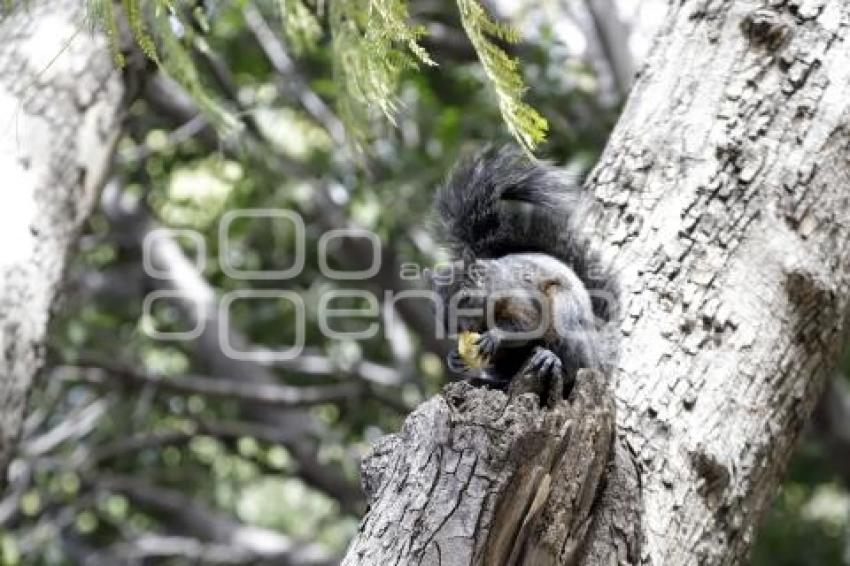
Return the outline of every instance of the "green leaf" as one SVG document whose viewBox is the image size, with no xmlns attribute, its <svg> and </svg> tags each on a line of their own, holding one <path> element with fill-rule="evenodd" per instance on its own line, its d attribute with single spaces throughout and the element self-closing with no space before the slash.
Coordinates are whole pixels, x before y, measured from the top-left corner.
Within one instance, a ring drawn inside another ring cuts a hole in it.
<svg viewBox="0 0 850 566">
<path fill-rule="evenodd" d="M 457 0 L 463 26 L 478 56 L 484 70 L 494 89 L 502 116 L 509 130 L 527 153 L 533 154 L 534 149 L 545 139 L 549 122 L 532 107 L 522 100 L 526 87 L 520 74 L 518 62 L 492 41 L 496 39 L 510 43 L 516 43 L 521 39 L 517 30 L 492 18 L 476 0 Z"/>
<path fill-rule="evenodd" d="M 419 42 L 425 34 L 424 27 L 411 25 L 406 3 L 402 0 L 351 0 L 331 3 L 329 21 L 332 39 L 331 44 L 335 67 L 335 76 L 343 91 L 338 104 L 340 116 L 357 144 L 368 136 L 376 110 L 394 124 L 400 105 L 397 94 L 400 77 L 405 70 L 418 68 L 420 64 L 437 65 Z"/>
<path fill-rule="evenodd" d="M 142 11 L 141 0 L 124 0 L 123 4 L 126 12 L 130 28 L 133 34 L 135 40 L 141 50 L 153 61 L 159 62 L 156 46 L 155 42 L 146 29 L 145 20 Z"/>
<path fill-rule="evenodd" d="M 120 33 L 112 0 L 88 0 L 86 13 L 88 26 L 93 30 L 100 28 L 106 35 L 111 55 L 117 67 L 122 68 L 126 63 L 124 55 L 121 51 L 120 40 Z"/>
<path fill-rule="evenodd" d="M 322 36 L 322 28 L 318 18 L 305 4 L 302 0 L 278 0 L 281 18 L 283 33 L 296 54 L 315 51 Z"/>
</svg>

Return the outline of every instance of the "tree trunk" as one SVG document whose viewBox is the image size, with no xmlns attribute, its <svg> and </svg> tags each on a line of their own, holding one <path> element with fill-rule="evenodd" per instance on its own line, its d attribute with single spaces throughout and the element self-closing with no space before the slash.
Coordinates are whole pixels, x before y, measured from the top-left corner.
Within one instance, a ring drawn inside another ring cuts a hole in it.
<svg viewBox="0 0 850 566">
<path fill-rule="evenodd" d="M 0 292 L 0 477 L 4 477 L 19 431 L 27 393 L 33 377 L 41 365 L 49 313 L 60 286 L 68 252 L 93 205 L 109 165 L 120 130 L 119 115 L 124 90 L 120 73 L 114 68 L 105 39 L 89 32 L 83 18 L 84 1 L 21 2 L 16 11 L 0 19 L 0 171 L 5 186 L 0 191 Z"/>
<path fill-rule="evenodd" d="M 589 229 L 616 262 L 622 287 L 622 349 L 611 392 L 617 409 L 614 450 L 600 440 L 559 460 L 541 458 L 566 441 L 544 424 L 564 411 L 585 416 L 593 406 L 579 401 L 546 413 L 521 405 L 522 395 L 508 402 L 498 393 L 451 388 L 413 413 L 401 433 L 379 443 L 363 466 L 371 507 L 344 563 L 465 564 L 729 564 L 743 561 L 762 513 L 770 502 L 798 436 L 843 345 L 850 269 L 850 112 L 850 5 L 841 0 L 685 0 L 673 3 L 649 59 L 641 72 L 608 146 L 587 184 L 598 203 Z M 565 475 L 587 485 L 564 500 Z M 496 546 L 512 548 L 497 561 L 486 560 Z M 603 454 L 610 464 L 599 481 L 594 472 Z M 595 505 L 580 504 L 587 493 L 596 493 Z M 515 426 L 530 436 L 518 444 Z M 600 395 L 595 410 L 604 413 L 604 395 Z M 492 411 L 495 402 L 508 410 Z"/>
</svg>

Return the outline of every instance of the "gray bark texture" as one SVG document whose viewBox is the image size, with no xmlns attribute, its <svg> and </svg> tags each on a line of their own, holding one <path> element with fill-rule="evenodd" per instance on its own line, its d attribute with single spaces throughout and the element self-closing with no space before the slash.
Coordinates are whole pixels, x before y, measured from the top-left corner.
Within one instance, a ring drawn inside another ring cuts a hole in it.
<svg viewBox="0 0 850 566">
<path fill-rule="evenodd" d="M 59 290 L 68 252 L 92 206 L 110 162 L 120 130 L 119 113 L 125 88 L 112 60 L 105 39 L 91 33 L 83 20 L 84 1 L 21 2 L 15 11 L 0 18 L 0 173 L 4 186 L 0 191 L 0 405 L 0 477 L 5 477 L 5 470 L 17 440 L 28 389 L 43 360 L 43 349 L 50 311 Z"/>
<path fill-rule="evenodd" d="M 587 229 L 617 267 L 622 290 L 620 359 L 607 393 L 580 380 L 574 398 L 551 409 L 541 408 L 526 395 L 511 396 L 454 384 L 408 417 L 402 431 L 379 442 L 362 468 L 370 508 L 343 564 L 651 564 L 655 565 L 736 564 L 745 560 L 761 515 L 772 499 L 794 445 L 845 342 L 850 276 L 850 5 L 843 0 L 685 0 L 673 2 L 607 148 L 586 185 L 597 202 Z M 606 421 L 614 415 L 613 443 L 604 442 Z"/>
</svg>

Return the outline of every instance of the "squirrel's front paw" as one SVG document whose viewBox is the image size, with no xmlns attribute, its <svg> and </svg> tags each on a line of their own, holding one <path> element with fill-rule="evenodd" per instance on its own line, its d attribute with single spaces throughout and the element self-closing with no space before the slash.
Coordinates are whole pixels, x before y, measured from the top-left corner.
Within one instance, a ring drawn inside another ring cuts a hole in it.
<svg viewBox="0 0 850 566">
<path fill-rule="evenodd" d="M 466 373 L 469 369 L 465 361 L 460 353 L 457 349 L 454 349 L 449 352 L 446 358 L 448 368 L 453 372 L 461 374 Z"/>
<path fill-rule="evenodd" d="M 501 343 L 501 336 L 496 332 L 491 330 L 480 335 L 475 344 L 480 356 L 484 358 L 492 358 L 493 356 L 499 348 Z"/>
<path fill-rule="evenodd" d="M 540 347 L 536 347 L 530 360 L 529 367 L 541 378 L 557 377 L 562 375 L 563 370 L 560 358 L 552 351 L 546 348 Z"/>
</svg>

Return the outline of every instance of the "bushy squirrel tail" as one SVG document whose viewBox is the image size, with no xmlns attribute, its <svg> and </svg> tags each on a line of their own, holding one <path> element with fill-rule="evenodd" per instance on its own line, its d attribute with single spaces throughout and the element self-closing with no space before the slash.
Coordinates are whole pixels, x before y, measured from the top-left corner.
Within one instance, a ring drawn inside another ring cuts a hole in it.
<svg viewBox="0 0 850 566">
<path fill-rule="evenodd" d="M 557 257 L 560 251 L 553 241 L 541 237 L 542 233 L 564 232 L 572 221 L 574 207 L 578 202 L 577 190 L 563 173 L 548 165 L 534 162 L 519 150 L 510 146 L 499 148 L 487 148 L 472 157 L 460 162 L 450 174 L 448 179 L 438 192 L 436 206 L 442 236 L 457 259 L 494 258 L 511 253 L 534 252 L 548 253 Z"/>
<path fill-rule="evenodd" d="M 469 264 L 476 259 L 493 259 L 514 253 L 544 253 L 556 258 L 571 268 L 587 287 L 593 299 L 594 292 L 615 293 L 612 276 L 591 251 L 581 233 L 584 201 L 580 188 L 566 173 L 548 164 L 533 161 L 514 146 L 487 148 L 471 158 L 461 161 L 438 192 L 435 205 L 439 234 L 455 258 Z M 593 300 L 595 315 L 608 321 L 611 314 L 606 299 Z"/>
</svg>

